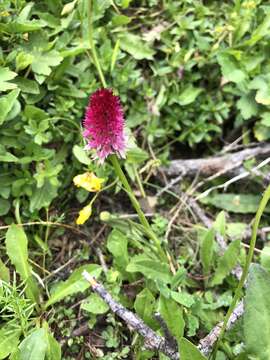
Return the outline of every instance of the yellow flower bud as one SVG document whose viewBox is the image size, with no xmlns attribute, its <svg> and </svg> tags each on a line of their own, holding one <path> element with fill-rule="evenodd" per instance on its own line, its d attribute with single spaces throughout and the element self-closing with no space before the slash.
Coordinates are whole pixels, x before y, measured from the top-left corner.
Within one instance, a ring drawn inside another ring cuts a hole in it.
<svg viewBox="0 0 270 360">
<path fill-rule="evenodd" d="M 74 177 L 73 180 L 74 184 L 79 187 L 81 187 L 85 189 L 90 192 L 97 192 L 101 190 L 101 185 L 104 181 L 104 179 L 100 178 L 97 177 L 94 173 L 86 172 L 87 173 L 80 174 Z"/>
<path fill-rule="evenodd" d="M 92 204 L 90 203 L 82 209 L 79 213 L 79 215 L 77 219 L 76 218 L 76 223 L 77 225 L 81 225 L 85 223 L 88 220 L 92 213 Z"/>
</svg>

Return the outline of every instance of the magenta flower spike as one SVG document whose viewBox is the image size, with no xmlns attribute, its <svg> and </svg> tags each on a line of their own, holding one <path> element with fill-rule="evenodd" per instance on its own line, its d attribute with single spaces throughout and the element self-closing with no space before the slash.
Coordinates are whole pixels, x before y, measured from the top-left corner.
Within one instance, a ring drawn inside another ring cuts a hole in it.
<svg viewBox="0 0 270 360">
<path fill-rule="evenodd" d="M 87 148 L 96 150 L 96 156 L 102 164 L 106 157 L 111 154 L 116 154 L 124 159 L 125 155 L 126 143 L 124 132 L 124 120 L 123 111 L 119 97 L 114 95 L 112 90 L 104 88 L 105 89 L 100 89 L 91 95 L 88 106 L 86 110 L 85 118 L 83 123 L 84 127 L 83 136 L 87 139 L 88 143 Z"/>
</svg>

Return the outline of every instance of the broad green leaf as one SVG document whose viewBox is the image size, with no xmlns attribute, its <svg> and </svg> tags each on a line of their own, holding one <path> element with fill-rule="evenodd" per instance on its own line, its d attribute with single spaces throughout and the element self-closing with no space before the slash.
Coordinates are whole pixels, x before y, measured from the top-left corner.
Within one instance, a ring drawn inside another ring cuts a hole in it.
<svg viewBox="0 0 270 360">
<path fill-rule="evenodd" d="M 46 337 L 46 333 L 44 329 L 43 328 L 41 329 L 37 329 L 25 338 L 20 345 L 19 348 L 20 349 L 19 360 L 44 360 L 45 358 L 46 353 L 48 345 Z"/>
<path fill-rule="evenodd" d="M 57 187 L 52 185 L 49 181 L 50 180 L 45 180 L 44 185 L 40 188 L 35 188 L 32 195 L 30 199 L 30 212 L 34 212 L 35 210 L 39 210 L 44 207 L 48 207 L 52 201 L 57 195 Z"/>
<path fill-rule="evenodd" d="M 209 274 L 212 264 L 214 248 L 215 233 L 214 229 L 209 229 L 206 233 L 203 238 L 200 245 L 200 258 L 202 262 L 203 270 L 204 274 Z"/>
<path fill-rule="evenodd" d="M 269 340 L 270 336 L 270 274 L 257 264 L 252 264 L 249 273 L 248 284 L 244 301 L 244 309 L 245 309 L 243 322 L 244 330 L 245 347 L 250 359 L 268 360 L 270 357 L 270 344 Z"/>
<path fill-rule="evenodd" d="M 61 354 L 61 347 L 57 340 L 56 340 L 50 332 L 47 332 L 47 346 L 48 346 L 46 354 L 46 360 L 60 360 L 62 359 Z"/>
<path fill-rule="evenodd" d="M 8 355 L 12 352 L 16 350 L 17 347 L 19 342 L 20 332 L 19 330 L 15 330 L 12 328 L 7 324 L 0 328 L 0 359 L 6 359 Z"/>
<path fill-rule="evenodd" d="M 0 280 L 2 280 L 8 283 L 10 279 L 9 269 L 6 266 L 1 259 L 0 257 Z"/>
<path fill-rule="evenodd" d="M 16 72 L 10 71 L 8 67 L 0 67 L 0 91 L 4 91 L 13 89 L 17 87 L 15 84 L 9 82 L 9 80 L 11 80 L 17 76 Z"/>
<path fill-rule="evenodd" d="M 23 78 L 24 77 L 17 77 L 14 81 L 14 82 L 23 93 L 35 94 L 39 94 L 40 92 L 38 84 L 35 81 Z"/>
<path fill-rule="evenodd" d="M 183 292 L 181 292 L 171 291 L 171 295 L 172 299 L 176 301 L 178 303 L 188 308 L 190 308 L 195 302 L 194 297 L 190 294 Z"/>
<path fill-rule="evenodd" d="M 38 289 L 36 284 L 31 274 L 31 268 L 28 262 L 28 240 L 26 235 L 22 227 L 18 225 L 12 224 L 8 230 L 6 234 L 6 239 L 5 241 L 7 254 L 12 263 L 15 267 L 16 270 L 20 275 L 23 281 L 25 281 L 27 285 L 26 292 L 28 297 L 34 302 L 38 302 Z"/>
<path fill-rule="evenodd" d="M 18 89 L 12 91 L 8 94 L 0 97 L 0 126 L 5 121 L 9 113 L 12 109 L 19 94 L 20 90 Z"/>
<path fill-rule="evenodd" d="M 200 199 L 203 204 L 207 204 L 215 206 L 215 207 L 223 209 L 229 212 L 236 213 L 241 213 L 245 214 L 252 213 L 256 213 L 261 197 L 262 196 L 250 194 L 237 194 L 227 193 L 225 194 L 217 194 L 205 197 Z M 266 213 L 270 211 L 269 205 L 266 209 Z"/>
<path fill-rule="evenodd" d="M 111 254 L 113 255 L 115 263 L 121 270 L 125 270 L 126 266 L 128 265 L 129 259 L 128 253 L 127 249 L 128 243 L 127 237 L 120 231 L 116 229 L 112 230 L 112 231 L 108 237 L 107 242 L 107 247 Z"/>
<path fill-rule="evenodd" d="M 126 269 L 126 271 L 133 273 L 135 272 L 139 272 L 141 273 L 149 279 L 156 280 L 165 283 L 170 283 L 172 279 L 172 277 L 168 264 L 163 263 L 157 260 L 153 260 L 142 255 L 143 256 L 140 255 L 132 257 Z"/>
<path fill-rule="evenodd" d="M 232 269 L 236 266 L 240 249 L 240 240 L 236 240 L 231 243 L 230 244 L 226 250 L 223 256 L 219 258 L 218 263 L 213 279 L 211 280 L 211 284 L 212 286 L 221 284 L 226 276 L 230 273 Z"/>
<path fill-rule="evenodd" d="M 90 165 L 91 161 L 89 156 L 87 154 L 85 150 L 81 147 L 77 145 L 74 145 L 72 150 L 74 155 L 79 162 L 86 165 Z"/>
<path fill-rule="evenodd" d="M 131 33 L 126 32 L 121 34 L 119 37 L 120 41 L 120 48 L 128 53 L 133 56 L 135 60 L 149 59 L 149 60 L 153 59 L 153 55 L 156 54 L 154 50 L 150 48 L 148 44 L 142 40 L 140 36 Z"/>
<path fill-rule="evenodd" d="M 26 68 L 31 64 L 32 64 L 33 60 L 34 60 L 34 56 L 32 54 L 24 52 L 19 52 L 16 58 L 16 71 L 20 71 L 25 69 Z M 25 80 L 27 80 L 26 78 Z"/>
<path fill-rule="evenodd" d="M 236 61 L 231 55 L 224 53 L 220 53 L 217 57 L 218 63 L 220 64 L 223 76 L 227 80 L 235 83 L 239 83 L 245 80 L 246 76 L 245 72 L 241 69 Z"/>
<path fill-rule="evenodd" d="M 189 85 L 179 96 L 178 103 L 183 106 L 186 105 L 188 105 L 194 102 L 199 94 L 204 90 L 197 88 L 196 88 L 191 85 Z"/>
<path fill-rule="evenodd" d="M 246 41 L 245 45 L 253 46 L 254 45 L 264 37 L 268 35 L 269 35 L 270 23 L 270 12 L 268 12 L 268 13 L 263 21 L 258 24 L 260 24 L 257 28 L 252 34 L 251 38 L 250 39 Z"/>
<path fill-rule="evenodd" d="M 0 198 L 0 216 L 6 215 L 9 212 L 10 208 L 10 201 L 9 201 L 5 199 Z M 0 154 L 0 158 L 1 160 L 1 156 Z"/>
<path fill-rule="evenodd" d="M 98 294 L 94 293 L 92 293 L 89 297 L 84 300 L 81 306 L 81 310 L 82 309 L 89 312 L 93 314 L 102 314 L 106 313 L 109 309 L 109 307 L 106 303 Z"/>
<path fill-rule="evenodd" d="M 90 264 L 88 265 L 84 265 L 74 271 L 70 277 L 65 281 L 61 281 L 56 284 L 51 291 L 51 295 L 49 299 L 46 304 L 46 308 L 70 295 L 80 292 L 83 292 L 91 285 L 83 278 L 82 273 L 84 270 L 88 271 L 91 276 L 98 278 L 102 271 L 101 266 L 94 264 Z"/>
<path fill-rule="evenodd" d="M 254 95 L 249 94 L 247 95 L 243 95 L 237 102 L 237 107 L 240 111 L 242 116 L 245 120 L 250 118 L 253 116 L 257 115 L 258 111 L 258 106 L 254 98 Z"/>
<path fill-rule="evenodd" d="M 233 238 L 242 238 L 243 233 L 245 233 L 248 227 L 248 225 L 244 223 L 238 222 L 234 222 L 236 223 L 227 223 L 227 233 L 228 237 Z"/>
<path fill-rule="evenodd" d="M 146 324 L 153 328 L 155 327 L 156 323 L 154 320 L 154 316 L 153 316 L 155 308 L 155 298 L 148 288 L 144 288 L 138 295 L 137 293 L 136 299 L 134 303 L 134 307 L 136 311 L 137 314 L 143 319 Z"/>
<path fill-rule="evenodd" d="M 132 19 L 125 15 L 115 15 L 112 20 L 112 24 L 115 26 L 119 26 L 126 25 L 129 23 L 130 23 L 131 20 Z"/>
<path fill-rule="evenodd" d="M 165 297 L 161 296 L 159 300 L 158 309 L 162 317 L 165 321 L 172 335 L 179 341 L 183 335 L 184 334 L 184 330 L 185 324 L 183 317 L 183 311 L 181 307 L 174 301 L 171 299 L 166 299 Z"/>
<path fill-rule="evenodd" d="M 204 357 L 194 344 L 191 343 L 191 342 L 184 338 L 183 337 L 180 341 L 179 350 L 180 348 L 180 356 L 181 360 L 207 360 L 206 357 Z"/>
<path fill-rule="evenodd" d="M 260 255 L 260 262 L 263 267 L 267 270 L 270 271 L 270 246 L 266 245 L 263 249 Z"/>
<path fill-rule="evenodd" d="M 49 76 L 52 70 L 51 68 L 56 66 L 60 64 L 63 59 L 61 55 L 55 50 L 51 50 L 50 52 L 44 53 L 35 53 L 34 55 L 34 59 L 32 63 L 32 67 L 33 71 L 37 74 Z"/>
</svg>

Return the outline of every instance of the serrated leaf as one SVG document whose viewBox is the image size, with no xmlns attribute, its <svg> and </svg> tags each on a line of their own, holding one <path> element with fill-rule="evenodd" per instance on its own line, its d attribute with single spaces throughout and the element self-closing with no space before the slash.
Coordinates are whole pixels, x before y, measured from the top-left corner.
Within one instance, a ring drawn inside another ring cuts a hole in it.
<svg viewBox="0 0 270 360">
<path fill-rule="evenodd" d="M 50 74 L 52 70 L 51 68 L 56 66 L 60 64 L 63 59 L 63 58 L 56 50 L 52 50 L 52 51 L 45 53 L 35 53 L 34 55 L 34 59 L 32 63 L 32 68 L 35 73 L 41 75 L 46 75 L 46 76 L 50 75 Z"/>
<path fill-rule="evenodd" d="M 11 91 L 9 94 L 5 95 L 0 98 L 0 125 L 4 123 L 4 122 L 7 118 L 9 113 L 12 109 L 19 94 L 20 90 L 18 89 Z M 0 85 L 1 87 L 1 83 Z"/>
<path fill-rule="evenodd" d="M 143 255 L 137 255 L 139 256 L 134 256 L 130 261 L 130 262 L 125 270 L 132 273 L 136 272 L 140 272 L 141 273 L 149 279 L 160 281 L 164 283 L 170 283 L 172 279 L 172 277 L 168 264 L 162 263 L 159 261 L 150 259 Z"/>
<path fill-rule="evenodd" d="M 82 273 L 85 269 L 92 277 L 98 278 L 101 274 L 102 270 L 100 266 L 95 264 L 87 264 L 89 265 L 84 265 L 75 270 L 69 278 L 65 281 L 61 281 L 54 286 L 52 290 L 51 295 L 45 306 L 46 308 L 55 303 L 63 299 L 68 296 L 76 293 L 85 291 L 90 285 L 87 281 L 83 278 Z"/>
<path fill-rule="evenodd" d="M 153 59 L 153 55 L 156 54 L 154 50 L 150 48 L 148 44 L 142 40 L 140 36 L 131 33 L 125 32 L 127 33 L 122 33 L 120 37 L 119 36 L 120 44 L 120 48 L 125 51 L 127 52 L 135 58 L 133 59 L 139 60 L 146 59 L 150 60 Z"/>
<path fill-rule="evenodd" d="M 4 91 L 16 88 L 17 86 L 14 84 L 7 81 L 11 80 L 17 76 L 16 72 L 10 71 L 8 67 L 0 67 L 0 91 Z"/>
<path fill-rule="evenodd" d="M 174 300 L 170 299 L 166 299 L 165 297 L 161 296 L 159 300 L 158 309 L 162 317 L 165 321 L 171 333 L 176 339 L 179 343 L 179 341 L 182 337 L 184 333 L 185 321 L 184 323 L 183 315 L 183 311 L 182 309 Z"/>
<path fill-rule="evenodd" d="M 220 53 L 217 57 L 218 63 L 220 64 L 223 76 L 229 81 L 236 83 L 240 83 L 246 79 L 246 75 L 244 71 L 241 69 L 236 61 L 231 55 L 224 53 Z"/>
<path fill-rule="evenodd" d="M 248 284 L 244 301 L 244 309 L 245 309 L 243 321 L 244 330 L 245 346 L 247 352 L 250 358 L 264 360 L 268 360 L 270 357 L 270 344 L 269 340 L 270 334 L 270 274 L 257 264 L 252 264 L 249 271 Z"/>
<path fill-rule="evenodd" d="M 204 357 L 194 344 L 191 343 L 191 342 L 184 338 L 183 337 L 180 341 L 180 346 L 179 344 L 180 352 L 180 356 L 181 360 L 207 360 L 206 357 Z"/>
<path fill-rule="evenodd" d="M 258 106 L 254 98 L 255 97 L 250 94 L 248 95 L 243 95 L 237 102 L 237 107 L 240 111 L 242 116 L 245 120 L 250 118 L 253 116 L 257 115 L 258 110 Z"/>
<path fill-rule="evenodd" d="M 211 285 L 213 286 L 221 284 L 227 275 L 229 275 L 232 269 L 236 266 L 240 249 L 240 240 L 236 240 L 231 243 L 230 244 L 226 250 L 223 256 L 219 258 L 217 267 L 213 278 L 211 281 Z"/>
</svg>

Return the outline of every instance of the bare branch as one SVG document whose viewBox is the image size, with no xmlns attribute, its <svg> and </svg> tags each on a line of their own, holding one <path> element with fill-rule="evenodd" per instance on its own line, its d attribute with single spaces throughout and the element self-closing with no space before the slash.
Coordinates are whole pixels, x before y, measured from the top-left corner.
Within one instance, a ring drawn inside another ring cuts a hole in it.
<svg viewBox="0 0 270 360">
<path fill-rule="evenodd" d="M 132 329 L 136 331 L 144 338 L 145 346 L 149 349 L 162 352 L 168 357 L 173 360 L 179 360 L 179 355 L 177 347 L 173 347 L 167 340 L 162 337 L 158 335 L 150 328 L 136 315 L 132 312 L 128 310 L 123 306 L 120 303 L 116 302 L 103 286 L 96 281 L 87 271 L 84 271 L 82 275 L 91 285 L 92 289 L 106 302 L 112 311 L 126 322 Z"/>
</svg>

